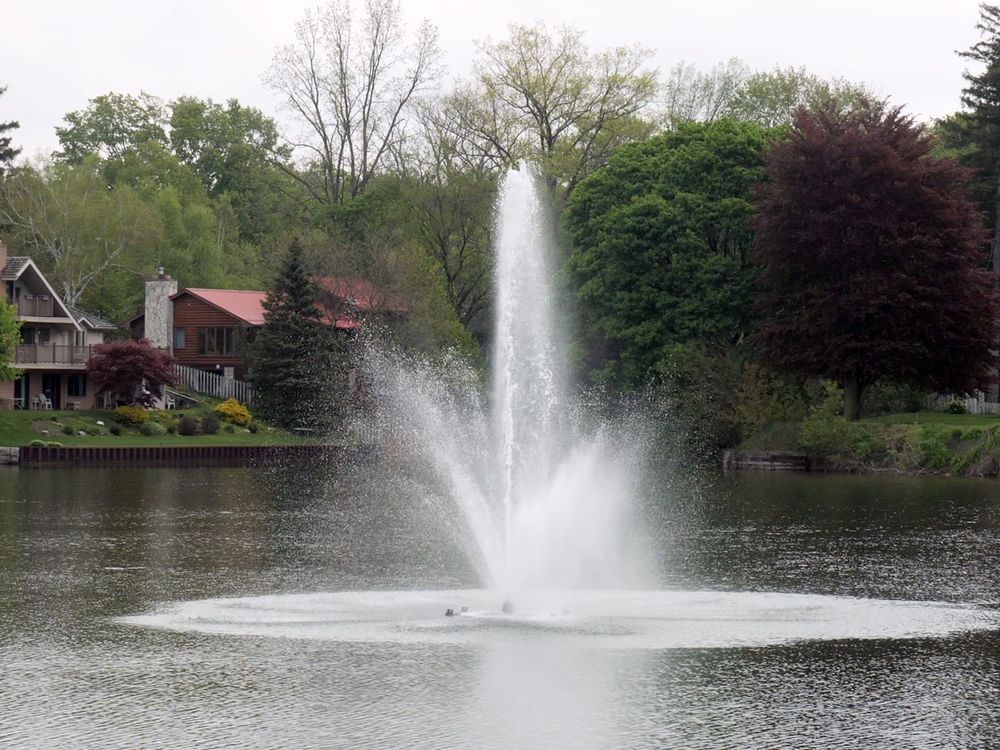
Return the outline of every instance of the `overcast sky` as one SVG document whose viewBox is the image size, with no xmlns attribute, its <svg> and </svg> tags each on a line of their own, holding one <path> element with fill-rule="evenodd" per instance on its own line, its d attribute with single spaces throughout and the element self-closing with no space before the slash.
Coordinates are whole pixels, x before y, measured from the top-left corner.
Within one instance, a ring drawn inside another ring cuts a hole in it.
<svg viewBox="0 0 1000 750">
<path fill-rule="evenodd" d="M 655 50 L 655 62 L 663 72 L 682 60 L 704 69 L 736 55 L 756 69 L 801 65 L 817 75 L 863 82 L 925 120 L 958 110 L 964 62 L 954 51 L 967 48 L 977 40 L 978 0 L 567 0 L 402 0 L 404 11 L 414 24 L 425 17 L 438 26 L 450 76 L 466 76 L 475 55 L 475 40 L 504 37 L 507 23 L 567 23 L 583 31 L 592 49 L 637 43 Z M 89 0 L 18 0 L 4 4 L 0 59 L 0 83 L 9 89 L 0 99 L 0 121 L 20 120 L 14 139 L 28 156 L 57 147 L 54 129 L 66 112 L 85 107 L 88 99 L 110 91 L 136 93 L 142 90 L 166 99 L 182 95 L 238 100 L 277 116 L 277 102 L 260 82 L 277 46 L 291 41 L 293 26 L 306 9 L 320 4 L 314 0 Z"/>
</svg>

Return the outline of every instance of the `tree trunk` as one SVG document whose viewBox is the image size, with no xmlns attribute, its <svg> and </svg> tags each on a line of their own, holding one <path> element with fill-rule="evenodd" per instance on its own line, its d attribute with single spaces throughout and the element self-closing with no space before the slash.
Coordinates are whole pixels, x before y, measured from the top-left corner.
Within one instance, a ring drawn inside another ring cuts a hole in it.
<svg viewBox="0 0 1000 750">
<path fill-rule="evenodd" d="M 851 421 L 857 421 L 860 417 L 864 387 L 857 372 L 855 372 L 845 380 L 843 384 L 844 390 L 844 414 L 845 418 Z"/>
</svg>

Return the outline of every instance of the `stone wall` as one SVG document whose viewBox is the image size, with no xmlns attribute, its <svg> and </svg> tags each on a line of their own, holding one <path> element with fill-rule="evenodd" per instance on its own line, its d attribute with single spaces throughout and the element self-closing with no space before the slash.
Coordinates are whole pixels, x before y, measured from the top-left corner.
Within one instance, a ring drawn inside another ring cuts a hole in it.
<svg viewBox="0 0 1000 750">
<path fill-rule="evenodd" d="M 161 272 L 157 278 L 147 281 L 145 287 L 144 329 L 146 337 L 154 347 L 171 349 L 173 342 L 173 307 L 170 296 L 176 293 L 178 288 L 177 281 L 168 275 Z"/>
</svg>

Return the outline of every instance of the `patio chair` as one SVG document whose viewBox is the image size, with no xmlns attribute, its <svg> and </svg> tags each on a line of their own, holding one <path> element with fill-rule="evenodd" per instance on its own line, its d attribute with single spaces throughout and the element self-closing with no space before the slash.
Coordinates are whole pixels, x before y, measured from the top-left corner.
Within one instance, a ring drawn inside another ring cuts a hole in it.
<svg viewBox="0 0 1000 750">
<path fill-rule="evenodd" d="M 172 410 L 176 409 L 176 403 L 174 397 L 170 394 L 165 392 L 164 399 L 164 410 Z"/>
<path fill-rule="evenodd" d="M 38 394 L 38 400 L 40 409 L 45 410 L 52 410 L 53 406 L 51 399 L 47 395 L 43 394 Z"/>
</svg>

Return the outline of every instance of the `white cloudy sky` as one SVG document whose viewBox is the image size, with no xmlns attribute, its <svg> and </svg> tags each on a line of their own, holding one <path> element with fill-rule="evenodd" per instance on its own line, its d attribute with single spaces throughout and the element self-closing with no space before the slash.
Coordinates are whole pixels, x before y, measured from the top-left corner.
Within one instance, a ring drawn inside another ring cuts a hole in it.
<svg viewBox="0 0 1000 750">
<path fill-rule="evenodd" d="M 582 30 L 592 48 L 636 43 L 655 49 L 655 63 L 665 72 L 681 59 L 704 68 L 736 55 L 755 68 L 800 65 L 819 75 L 865 82 L 922 118 L 934 118 L 958 109 L 964 62 L 954 53 L 977 41 L 978 0 L 601 0 L 402 0 L 404 11 L 414 22 L 425 17 L 437 25 L 451 75 L 465 75 L 475 54 L 474 40 L 503 37 L 507 22 L 568 23 Z M 185 94 L 222 99 L 234 97 L 276 115 L 276 102 L 260 81 L 277 45 L 290 41 L 294 22 L 319 0 L 11 0 L 3 3 L 3 33 L 0 37 L 0 84 L 10 87 L 0 101 L 0 120 L 17 119 L 22 123 L 14 138 L 27 155 L 55 148 L 54 128 L 66 112 L 86 106 L 87 99 L 103 93 L 146 91 L 166 99 Z"/>
</svg>

